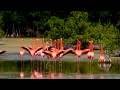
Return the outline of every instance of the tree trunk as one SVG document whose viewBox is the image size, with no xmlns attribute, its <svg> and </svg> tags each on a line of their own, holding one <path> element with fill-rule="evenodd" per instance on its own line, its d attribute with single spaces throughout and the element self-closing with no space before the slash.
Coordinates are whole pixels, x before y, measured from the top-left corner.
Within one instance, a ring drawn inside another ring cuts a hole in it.
<svg viewBox="0 0 120 90">
<path fill-rule="evenodd" d="M 13 27 L 12 36 L 14 36 L 14 24 L 13 22 Z"/>
<path fill-rule="evenodd" d="M 18 36 L 20 37 L 21 36 L 20 33 L 20 27 L 18 27 Z"/>
</svg>

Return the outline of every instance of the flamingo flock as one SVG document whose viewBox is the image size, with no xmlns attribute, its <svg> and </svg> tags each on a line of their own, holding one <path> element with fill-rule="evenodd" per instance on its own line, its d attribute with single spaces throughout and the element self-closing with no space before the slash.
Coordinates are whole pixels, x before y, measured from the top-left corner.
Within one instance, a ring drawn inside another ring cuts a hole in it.
<svg viewBox="0 0 120 90">
<path fill-rule="evenodd" d="M 50 39 L 50 42 L 45 42 L 44 37 L 42 40 L 42 46 L 40 46 L 40 40 L 38 39 L 36 39 L 36 45 L 34 45 L 35 43 L 35 41 L 31 39 L 31 46 L 24 46 L 23 44 L 23 40 L 20 40 L 20 55 L 22 56 L 24 55 L 24 51 L 25 49 L 28 53 L 29 51 L 30 56 L 34 57 L 37 56 L 41 56 L 39 57 L 44 58 L 45 56 L 49 59 L 61 58 L 70 53 L 75 55 L 77 58 L 78 59 L 82 56 L 80 55 L 87 54 L 88 59 L 91 61 L 93 60 L 94 56 L 94 50 L 93 41 L 89 41 L 89 48 L 88 48 L 81 50 L 81 41 L 77 39 L 76 41 L 76 45 L 75 49 L 71 47 L 70 47 L 67 49 L 64 48 L 63 43 L 63 39 L 61 38 L 57 40 L 54 40 Z M 101 43 L 100 48 L 100 56 L 98 62 L 111 62 L 111 60 L 110 59 L 106 59 L 104 55 L 103 45 Z"/>
<path fill-rule="evenodd" d="M 55 61 L 59 59 L 61 62 L 62 60 L 62 58 L 66 55 L 71 53 L 71 54 L 75 55 L 78 61 L 79 61 L 80 57 L 84 54 L 86 54 L 90 62 L 93 61 L 94 56 L 95 54 L 94 55 L 94 50 L 93 41 L 89 41 L 89 48 L 88 48 L 81 50 L 81 46 L 82 44 L 80 40 L 78 39 L 76 40 L 76 44 L 75 48 L 70 47 L 66 49 L 64 47 L 64 42 L 62 38 L 56 40 L 56 39 L 54 40 L 50 39 L 49 42 L 45 42 L 44 37 L 41 41 L 38 39 L 35 40 L 31 39 L 31 45 L 29 46 L 24 46 L 23 42 L 25 41 L 22 38 L 20 41 L 20 55 L 21 59 L 25 54 L 25 51 L 27 51 L 31 57 L 39 57 L 43 58 L 47 57 L 50 61 L 51 58 L 51 60 L 55 60 Z M 109 58 L 105 58 L 104 54 L 103 45 L 102 43 L 100 46 L 100 56 L 98 62 L 111 62 L 111 59 Z M 32 72 L 31 73 L 31 78 L 36 78 L 34 77 L 38 78 L 43 77 L 42 72 L 41 72 L 37 70 L 36 70 Z M 24 65 L 24 63 L 22 59 L 21 60 L 21 68 L 20 77 L 23 78 L 24 78 L 25 75 L 23 71 Z M 54 73 L 51 72 L 51 70 L 49 70 L 48 76 L 54 77 Z M 1 50 L 0 53 L 1 54 L 2 54 L 6 52 L 5 50 Z M 49 63 L 46 64 L 46 65 L 47 66 Z M 33 67 L 31 64 L 31 68 Z M 31 60 L 32 62 L 32 59 Z"/>
<path fill-rule="evenodd" d="M 34 42 L 35 41 L 31 40 L 31 47 L 21 46 L 20 49 L 21 47 L 20 52 L 24 51 L 23 50 L 23 49 L 29 52 L 30 56 L 34 57 L 37 56 L 41 56 L 43 59 L 46 55 L 48 58 L 54 59 L 57 58 L 61 58 L 66 55 L 70 53 L 74 54 L 74 56 L 75 54 L 77 58 L 81 57 L 81 55 L 88 53 L 88 58 L 91 58 L 89 59 L 93 58 L 94 54 L 93 50 L 93 46 L 92 41 L 88 42 L 90 43 L 89 47 L 91 48 L 87 49 L 81 50 L 81 43 L 77 38 L 76 47 L 75 49 L 74 49 L 70 47 L 71 48 L 65 49 L 64 50 L 63 43 L 63 39 L 61 38 L 62 39 L 54 40 L 52 44 L 52 39 L 50 39 L 50 43 L 46 42 L 46 44 L 43 38 L 42 41 L 42 45 L 40 48 L 40 42 L 37 38 L 36 43 L 36 47 L 34 46 Z"/>
<path fill-rule="evenodd" d="M 57 40 L 54 40 L 50 39 L 50 42 L 45 42 L 44 37 L 42 40 L 42 46 L 40 46 L 40 40 L 37 39 L 36 42 L 36 46 L 35 44 L 34 46 L 35 42 L 34 40 L 31 40 L 31 44 L 30 48 L 29 46 L 23 46 L 23 40 L 20 40 L 20 55 L 22 58 L 24 54 L 24 50 L 26 50 L 26 51 L 30 53 L 28 54 L 32 57 L 35 57 L 40 56 L 38 57 L 44 58 L 45 56 L 49 59 L 52 59 L 56 61 L 55 59 L 57 58 L 61 58 L 60 59 L 64 56 L 70 53 L 74 54 L 75 55 L 79 58 L 81 55 L 86 53 L 89 52 L 89 49 L 87 49 L 81 50 L 81 43 L 77 38 L 76 47 L 75 49 L 74 49 L 70 47 L 71 48 L 65 49 L 64 50 L 63 43 L 63 39 L 61 38 Z M 40 77 L 41 77 L 43 76 L 38 74 L 40 74 L 40 72 L 35 70 L 34 72 L 31 72 L 31 78 Z M 50 72 L 52 71 L 50 69 L 48 76 L 54 77 L 54 73 Z M 24 72 L 21 70 L 20 77 L 23 78 L 24 76 Z M 21 68 L 23 67 L 23 64 L 21 60 Z M 46 65 L 49 64 L 48 62 Z"/>
</svg>

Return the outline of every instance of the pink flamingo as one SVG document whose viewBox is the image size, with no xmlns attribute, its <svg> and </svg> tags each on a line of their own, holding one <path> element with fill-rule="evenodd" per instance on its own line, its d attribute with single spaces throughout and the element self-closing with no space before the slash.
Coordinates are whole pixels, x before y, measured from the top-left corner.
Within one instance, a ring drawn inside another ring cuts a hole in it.
<svg viewBox="0 0 120 90">
<path fill-rule="evenodd" d="M 89 41 L 89 53 L 88 51 L 87 55 L 90 60 L 93 60 L 94 55 L 93 46 L 93 41 Z"/>
<path fill-rule="evenodd" d="M 62 52 L 57 56 L 60 58 L 61 58 L 65 55 L 71 52 L 71 50 L 74 50 L 71 48 L 69 48 L 65 50 L 63 46 L 63 42 L 62 37 L 59 42 L 58 48 L 60 48 L 58 49 L 64 51 Z"/>
<path fill-rule="evenodd" d="M 23 47 L 22 45 L 21 49 L 22 48 L 29 52 L 32 57 L 34 56 L 35 52 L 36 52 L 41 49 L 43 48 L 39 47 L 36 47 L 35 49 L 34 45 L 34 41 L 32 39 L 31 42 L 31 47 Z"/>
<path fill-rule="evenodd" d="M 105 62 L 104 52 L 102 43 L 101 45 L 100 48 L 101 46 L 100 51 L 100 56 L 98 62 Z"/>
<path fill-rule="evenodd" d="M 23 40 L 24 39 L 20 40 L 20 56 L 22 57 L 24 54 L 24 50 L 21 48 L 23 44 Z M 24 64 L 21 59 L 21 68 L 20 77 L 23 78 L 24 78 L 24 72 L 22 70 L 22 66 L 23 68 Z"/>
<path fill-rule="evenodd" d="M 77 39 L 76 45 L 76 49 L 71 50 L 71 53 L 75 54 L 79 60 L 79 57 L 81 57 L 81 55 L 88 52 L 90 50 L 88 49 L 81 50 L 81 42 Z"/>
<path fill-rule="evenodd" d="M 45 55 L 43 52 L 50 49 L 52 46 L 52 39 L 50 39 L 50 46 L 47 45 L 46 47 L 44 44 L 44 39 L 43 37 L 42 44 L 42 49 L 38 50 L 35 54 L 37 56 L 38 55 L 39 57 L 39 54 L 42 58 L 46 56 Z M 45 43 L 48 44 L 48 43 L 49 42 Z"/>
<path fill-rule="evenodd" d="M 56 40 L 54 40 L 54 48 L 50 51 L 46 51 L 42 52 L 46 54 L 47 55 L 48 55 L 53 58 L 56 58 L 57 56 L 58 55 L 63 52 L 63 51 L 56 48 Z"/>
<path fill-rule="evenodd" d="M 89 49 L 90 49 L 88 53 L 87 54 L 87 55 L 90 60 L 90 64 L 89 62 L 90 66 L 90 70 L 91 72 L 92 66 L 92 62 L 91 61 L 93 60 L 94 54 L 93 45 L 93 41 L 89 41 Z M 93 79 L 93 74 L 90 72 L 90 77 L 88 78 Z"/>
</svg>

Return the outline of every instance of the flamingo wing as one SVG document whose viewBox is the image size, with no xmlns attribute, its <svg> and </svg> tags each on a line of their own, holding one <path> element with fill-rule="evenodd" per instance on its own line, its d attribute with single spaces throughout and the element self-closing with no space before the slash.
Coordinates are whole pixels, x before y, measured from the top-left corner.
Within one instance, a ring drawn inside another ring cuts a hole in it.
<svg viewBox="0 0 120 90">
<path fill-rule="evenodd" d="M 75 52 L 77 51 L 75 50 L 71 50 L 71 53 L 75 55 L 77 55 Z"/>
<path fill-rule="evenodd" d="M 44 48 L 40 47 L 38 47 L 35 51 L 35 53 L 40 50 Z"/>
<path fill-rule="evenodd" d="M 0 54 L 2 54 L 6 52 L 7 51 L 4 50 L 0 51 Z"/>
<path fill-rule="evenodd" d="M 82 54 L 85 54 L 89 52 L 89 49 L 80 50 L 82 51 Z"/>
<path fill-rule="evenodd" d="M 30 55 L 32 53 L 30 51 L 32 50 L 28 47 L 20 47 L 29 52 Z"/>
<path fill-rule="evenodd" d="M 63 49 L 61 52 L 60 50 L 57 54 L 57 56 L 64 52 Z"/>
<path fill-rule="evenodd" d="M 52 48 L 55 48 L 51 46 L 49 46 L 48 49 L 50 52 Z"/>
<path fill-rule="evenodd" d="M 41 52 L 52 57 L 52 54 L 50 52 L 52 51 L 43 51 L 45 52 Z"/>
<path fill-rule="evenodd" d="M 70 50 L 66 50 L 62 52 L 64 53 L 63 54 L 62 57 L 67 54 L 72 53 L 72 51 Z"/>
<path fill-rule="evenodd" d="M 28 47 L 30 49 L 34 49 L 32 47 Z"/>
</svg>

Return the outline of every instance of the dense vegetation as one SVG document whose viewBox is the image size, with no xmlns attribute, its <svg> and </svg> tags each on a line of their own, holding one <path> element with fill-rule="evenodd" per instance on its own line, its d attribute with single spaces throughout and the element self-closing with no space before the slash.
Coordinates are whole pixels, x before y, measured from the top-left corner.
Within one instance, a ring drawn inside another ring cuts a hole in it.
<svg viewBox="0 0 120 90">
<path fill-rule="evenodd" d="M 81 11 L 55 11 L 36 11 L 32 12 L 16 11 L 1 11 L 0 14 L 0 37 L 4 36 L 7 37 L 35 37 L 42 38 L 40 37 L 48 38 L 57 39 L 62 37 L 66 42 L 74 43 L 76 39 L 80 39 L 83 43 L 88 43 L 88 41 L 93 40 L 95 44 L 97 44 L 104 43 L 106 47 L 105 47 L 109 52 L 110 53 L 114 53 L 114 50 L 119 47 L 120 43 L 119 44 L 120 38 L 119 32 L 120 30 L 120 11 L 93 11 L 89 12 Z"/>
</svg>

